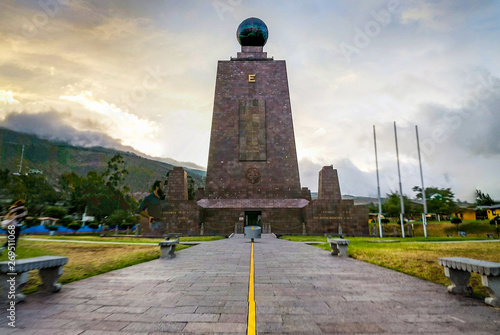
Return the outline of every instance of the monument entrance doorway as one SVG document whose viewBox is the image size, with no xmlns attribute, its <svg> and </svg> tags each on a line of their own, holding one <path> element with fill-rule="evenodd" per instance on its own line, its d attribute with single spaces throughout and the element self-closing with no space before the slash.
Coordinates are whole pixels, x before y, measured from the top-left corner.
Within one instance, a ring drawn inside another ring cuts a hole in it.
<svg viewBox="0 0 500 335">
<path fill-rule="evenodd" d="M 256 226 L 261 226 L 262 222 L 261 221 L 262 215 L 261 211 L 245 211 L 245 226 L 251 225 Z"/>
</svg>

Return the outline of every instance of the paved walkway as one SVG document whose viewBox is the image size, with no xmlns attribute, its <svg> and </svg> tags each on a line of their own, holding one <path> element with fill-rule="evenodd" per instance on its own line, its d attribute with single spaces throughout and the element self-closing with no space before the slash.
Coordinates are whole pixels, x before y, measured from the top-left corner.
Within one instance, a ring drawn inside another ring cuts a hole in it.
<svg viewBox="0 0 500 335">
<path fill-rule="evenodd" d="M 254 243 L 256 321 L 258 334 L 375 334 L 379 333 L 398 334 L 416 333 L 427 334 L 500 334 L 500 310 L 485 305 L 481 299 L 460 297 L 448 294 L 445 287 L 352 259 L 333 257 L 327 252 L 315 247 L 265 236 Z M 0 313 L 0 334 L 124 335 L 181 333 L 186 334 L 245 334 L 247 326 L 248 294 L 251 243 L 239 235 L 233 238 L 199 245 L 178 252 L 177 258 L 170 260 L 156 260 L 65 285 L 58 294 L 35 293 L 27 296 L 26 302 L 16 306 L 16 328 L 7 327 L 6 312 Z"/>
</svg>

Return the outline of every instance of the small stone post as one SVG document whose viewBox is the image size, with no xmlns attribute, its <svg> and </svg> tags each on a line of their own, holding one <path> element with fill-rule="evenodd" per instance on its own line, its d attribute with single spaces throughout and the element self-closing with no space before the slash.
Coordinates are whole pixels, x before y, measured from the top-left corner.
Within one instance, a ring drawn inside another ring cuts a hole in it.
<svg viewBox="0 0 500 335">
<path fill-rule="evenodd" d="M 204 234 L 204 223 L 202 222 L 201 224 L 200 235 L 203 236 Z"/>
<path fill-rule="evenodd" d="M 303 222 L 302 227 L 302 235 L 306 235 L 306 227 L 305 222 Z"/>
</svg>

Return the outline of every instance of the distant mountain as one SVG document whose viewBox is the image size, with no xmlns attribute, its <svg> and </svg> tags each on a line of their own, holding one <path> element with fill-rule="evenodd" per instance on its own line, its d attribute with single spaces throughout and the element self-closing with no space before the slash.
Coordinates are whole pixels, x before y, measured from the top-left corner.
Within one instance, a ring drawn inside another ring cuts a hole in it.
<svg viewBox="0 0 500 335">
<path fill-rule="evenodd" d="M 378 203 L 378 198 L 372 197 L 357 196 L 349 195 L 342 195 L 342 199 L 350 200 L 354 200 L 355 205 L 369 205 L 373 203 Z M 386 199 L 383 197 L 381 198 L 382 202 Z"/>
<path fill-rule="evenodd" d="M 183 166 L 186 171 L 194 180 L 197 188 L 204 186 L 204 179 L 207 173 L 201 169 L 197 169 L 194 163 L 179 163 L 172 159 L 149 158 L 140 156 L 136 153 L 122 151 L 100 147 L 85 148 L 71 145 L 67 143 L 45 140 L 34 135 L 17 132 L 4 128 L 0 128 L 0 169 L 8 169 L 12 172 L 18 172 L 21 159 L 23 155 L 22 169 L 21 173 L 43 173 L 52 184 L 56 186 L 61 175 L 66 172 L 74 172 L 80 175 L 85 175 L 90 171 L 102 172 L 106 169 L 107 163 L 114 155 L 118 154 L 122 155 L 126 163 L 126 167 L 129 172 L 124 183 L 130 188 L 132 193 L 138 198 L 147 193 L 155 180 L 162 180 L 168 171 L 172 170 L 174 166 Z M 170 163 L 158 160 L 166 160 Z"/>
</svg>

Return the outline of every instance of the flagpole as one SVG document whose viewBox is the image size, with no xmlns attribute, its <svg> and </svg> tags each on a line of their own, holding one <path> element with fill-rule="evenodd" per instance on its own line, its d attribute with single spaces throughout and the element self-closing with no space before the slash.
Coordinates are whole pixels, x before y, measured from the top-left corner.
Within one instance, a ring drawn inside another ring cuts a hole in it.
<svg viewBox="0 0 500 335">
<path fill-rule="evenodd" d="M 419 161 L 421 180 L 422 189 L 423 209 L 422 220 L 423 224 L 424 234 L 425 238 L 427 238 L 427 233 L 426 224 L 427 226 L 426 218 L 427 210 L 426 197 L 423 174 L 421 157 L 419 139 L 418 128 L 417 124 L 415 127 L 416 131 L 416 135 L 418 154 Z"/>
<path fill-rule="evenodd" d="M 382 206 L 381 203 L 380 186 L 379 177 L 378 160 L 377 149 L 376 138 L 375 125 L 373 125 L 374 143 L 375 148 L 376 168 L 377 183 L 378 197 L 378 215 L 379 235 L 380 237 L 384 237 L 383 236 L 381 221 Z"/>
<path fill-rule="evenodd" d="M 397 162 L 399 181 L 400 197 L 401 209 L 400 216 L 400 220 L 402 232 L 402 237 L 405 238 L 404 225 L 403 221 L 404 213 L 404 205 L 402 187 L 400 170 L 399 155 L 398 147 L 397 132 L 396 127 L 396 123 L 394 120 L 394 126 L 395 140 L 396 146 Z"/>
</svg>

